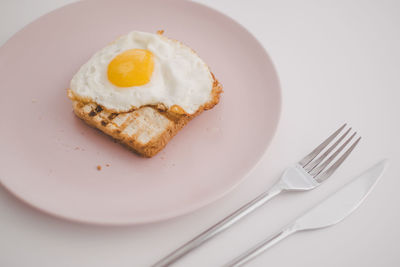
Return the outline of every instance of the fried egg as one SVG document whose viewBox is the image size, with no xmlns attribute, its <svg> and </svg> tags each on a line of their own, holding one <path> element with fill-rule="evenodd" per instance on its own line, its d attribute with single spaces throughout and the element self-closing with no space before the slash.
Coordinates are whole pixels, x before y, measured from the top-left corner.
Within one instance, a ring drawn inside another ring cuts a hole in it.
<svg viewBox="0 0 400 267">
<path fill-rule="evenodd" d="M 70 88 L 75 97 L 92 101 L 112 111 L 119 112 L 124 112 L 147 105 L 157 105 L 161 104 L 172 112 L 192 114 L 211 99 L 211 94 L 214 80 L 208 67 L 203 61 L 193 50 L 179 42 L 167 38 L 159 34 L 154 34 L 135 31 L 121 37 L 95 54 L 80 68 L 71 81 Z"/>
</svg>

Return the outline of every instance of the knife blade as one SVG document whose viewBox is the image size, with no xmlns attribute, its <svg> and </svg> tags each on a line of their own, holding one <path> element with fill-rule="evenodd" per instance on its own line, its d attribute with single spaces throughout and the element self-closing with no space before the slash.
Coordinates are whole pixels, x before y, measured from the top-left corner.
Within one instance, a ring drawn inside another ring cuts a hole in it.
<svg viewBox="0 0 400 267">
<path fill-rule="evenodd" d="M 336 224 L 345 218 L 355 210 L 359 206 L 372 190 L 381 176 L 387 164 L 387 159 L 378 163 L 357 177 L 352 181 L 333 194 L 325 200 L 311 209 L 302 216 L 298 218 L 295 222 L 298 230 L 307 230 L 323 228 Z"/>
<path fill-rule="evenodd" d="M 299 231 L 319 229 L 334 225 L 341 221 L 358 208 L 363 201 L 372 190 L 388 165 L 388 160 L 383 160 L 370 168 L 358 176 L 349 183 L 331 195 L 326 199 L 295 220 L 280 231 L 247 251 L 223 266 L 228 267 L 241 266 L 262 253 L 272 246 L 288 236 Z"/>
</svg>

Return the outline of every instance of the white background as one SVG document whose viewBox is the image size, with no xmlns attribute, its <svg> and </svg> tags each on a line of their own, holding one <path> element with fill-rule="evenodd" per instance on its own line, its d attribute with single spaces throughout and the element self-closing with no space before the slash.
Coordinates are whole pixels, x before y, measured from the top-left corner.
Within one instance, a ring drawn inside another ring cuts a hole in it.
<svg viewBox="0 0 400 267">
<path fill-rule="evenodd" d="M 238 188 L 224 198 L 209 206 L 188 215 L 160 223 L 131 227 L 100 227 L 66 222 L 38 212 L 21 203 L 0 187 L 0 267 L 35 266 L 47 267 L 60 266 L 110 267 L 147 266 L 251 199 L 272 184 L 286 166 L 296 161 L 344 122 L 351 124 L 363 137 L 362 141 L 344 165 L 322 186 L 311 192 L 281 195 L 235 226 L 183 259 L 175 266 L 219 266 L 255 243 L 265 238 L 348 181 L 352 177 L 384 157 L 391 159 L 391 165 L 377 187 L 355 213 L 336 226 L 322 230 L 297 234 L 283 241 L 249 264 L 255 266 L 400 266 L 399 242 L 400 238 L 400 166 L 400 1 L 261 1 L 202 0 L 201 2 L 219 10 L 235 19 L 255 35 L 267 50 L 275 64 L 281 81 L 283 97 L 282 117 L 276 136 L 264 157 Z M 70 0 L 0 0 L 0 46 L 21 28 L 43 14 L 74 1 Z M 1 88 L 2 97 L 6 97 L 7 89 Z"/>
</svg>

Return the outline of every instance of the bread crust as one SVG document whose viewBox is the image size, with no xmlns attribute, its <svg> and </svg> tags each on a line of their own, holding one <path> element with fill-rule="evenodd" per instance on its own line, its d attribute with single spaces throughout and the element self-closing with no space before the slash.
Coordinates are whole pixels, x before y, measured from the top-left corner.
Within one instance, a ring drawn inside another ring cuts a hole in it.
<svg viewBox="0 0 400 267">
<path fill-rule="evenodd" d="M 98 129 L 132 150 L 143 157 L 151 157 L 155 155 L 164 148 L 167 144 L 189 121 L 200 114 L 205 110 L 213 108 L 219 101 L 222 90 L 222 86 L 211 72 L 214 81 L 210 100 L 204 104 L 193 114 L 182 114 L 174 112 L 172 109 L 167 109 L 162 104 L 156 105 L 149 105 L 141 107 L 137 109 L 133 109 L 127 112 L 116 112 L 108 109 L 89 100 L 76 97 L 70 89 L 68 89 L 68 97 L 72 100 L 74 113 L 89 125 Z M 134 125 L 138 121 L 142 121 L 147 118 L 147 123 L 151 130 L 152 125 L 158 125 L 160 122 L 163 126 L 163 130 L 153 136 L 148 142 L 143 142 L 138 134 L 128 134 L 127 127 L 135 127 L 140 129 L 136 131 L 150 131 L 142 125 Z M 121 124 L 117 123 L 115 118 L 123 118 L 127 119 Z"/>
</svg>

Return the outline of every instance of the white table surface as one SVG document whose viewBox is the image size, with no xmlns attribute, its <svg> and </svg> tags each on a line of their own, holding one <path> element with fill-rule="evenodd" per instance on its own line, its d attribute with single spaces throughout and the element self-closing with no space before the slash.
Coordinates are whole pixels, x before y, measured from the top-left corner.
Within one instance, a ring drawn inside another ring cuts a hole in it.
<svg viewBox="0 0 400 267">
<path fill-rule="evenodd" d="M 296 161 L 342 123 L 347 121 L 362 135 L 363 140 L 347 161 L 326 184 L 309 193 L 281 195 L 244 220 L 180 261 L 176 266 L 218 266 L 272 233 L 346 182 L 351 178 L 380 159 L 386 157 L 391 159 L 391 165 L 375 189 L 355 213 L 336 226 L 322 230 L 297 234 L 283 241 L 252 262 L 247 266 L 400 266 L 399 242 L 400 238 L 400 69 L 400 1 L 310 1 L 258 1 L 201 0 L 205 4 L 211 6 L 234 18 L 256 36 L 265 47 L 274 61 L 281 81 L 283 97 L 282 117 L 276 136 L 264 157 L 237 189 L 221 200 L 191 214 L 160 223 L 128 227 L 102 227 L 78 224 L 60 220 L 34 210 L 20 202 L 0 186 L 0 266 L 8 267 L 21 266 L 61 267 L 72 266 L 98 267 L 147 266 L 254 197 L 273 183 L 285 167 Z M 43 14 L 74 1 L 70 0 L 0 0 L 0 46 L 21 28 Z M 3 97 L 6 92 L 2 87 Z"/>
</svg>

